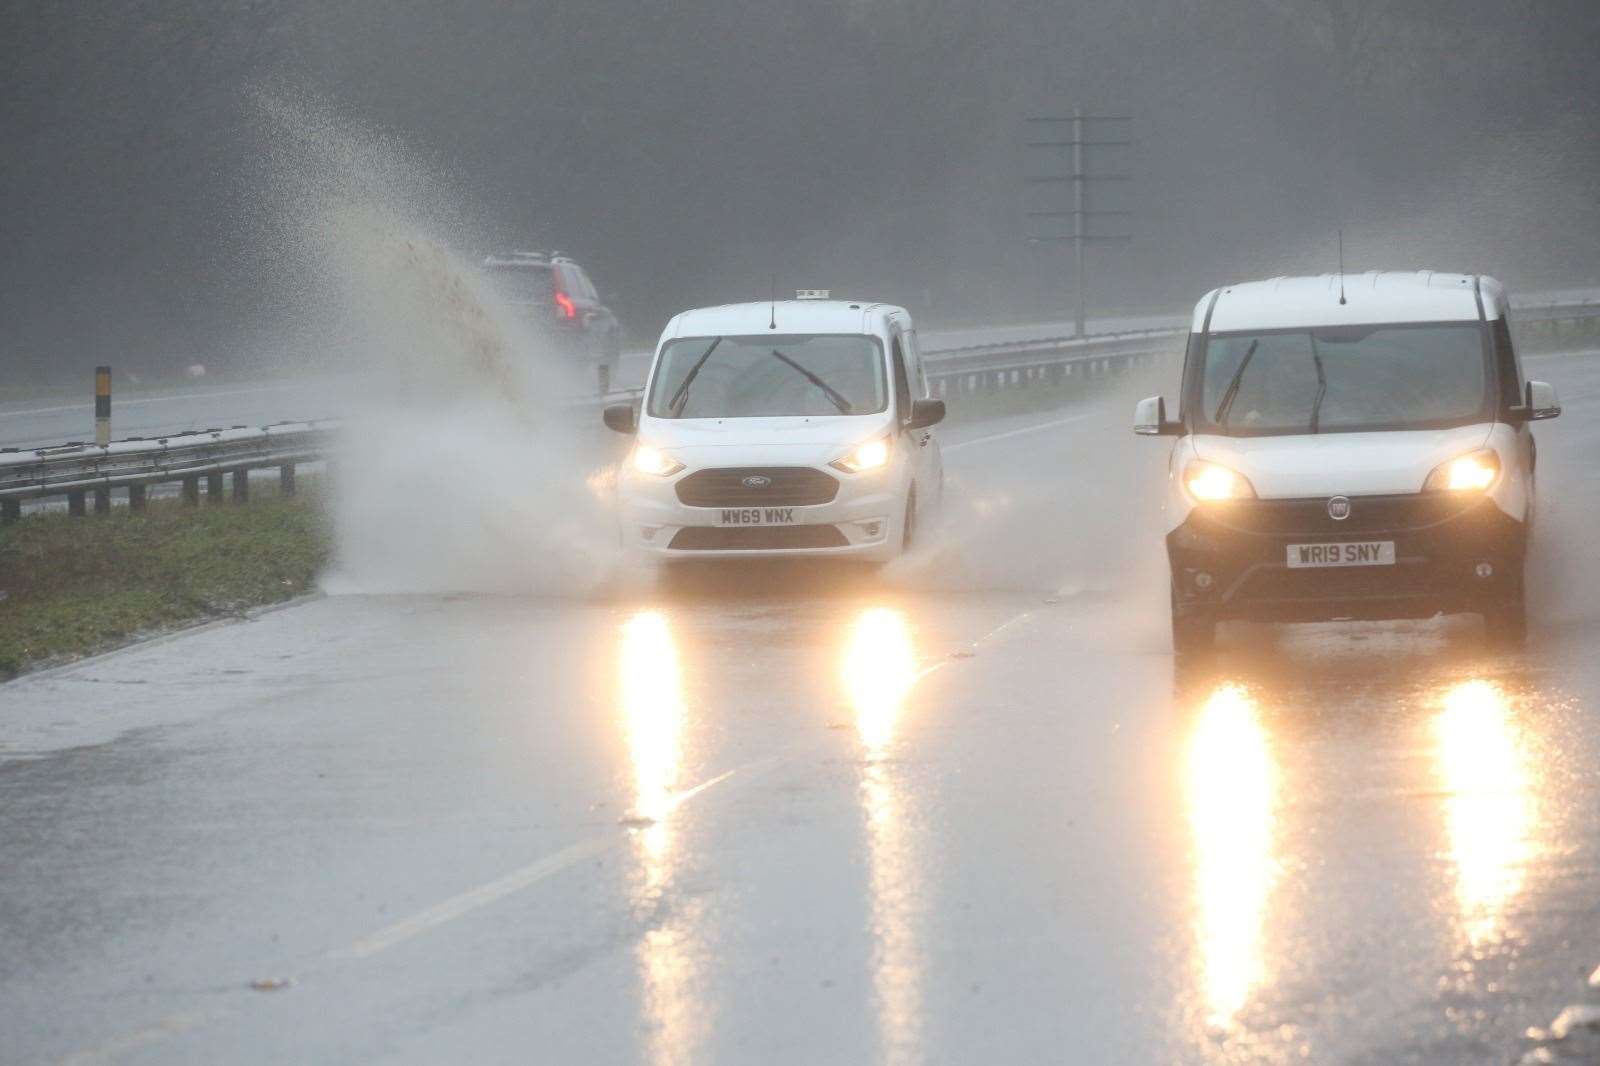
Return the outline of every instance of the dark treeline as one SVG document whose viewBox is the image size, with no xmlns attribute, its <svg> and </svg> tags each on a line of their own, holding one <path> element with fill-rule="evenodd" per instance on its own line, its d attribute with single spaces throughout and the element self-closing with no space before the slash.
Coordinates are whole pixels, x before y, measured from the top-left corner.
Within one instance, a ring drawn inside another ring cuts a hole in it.
<svg viewBox="0 0 1600 1066">
<path fill-rule="evenodd" d="M 250 102 L 252 88 L 309 93 L 365 127 L 393 131 L 457 191 L 477 244 L 558 246 L 584 259 L 642 339 L 673 309 L 763 293 L 774 270 L 783 286 L 821 285 L 903 301 L 935 320 L 1064 314 L 1068 250 L 1026 244 L 1024 174 L 1048 161 L 1022 148 L 1024 116 L 1082 106 L 1134 115 L 1132 148 L 1106 151 L 1102 164 L 1135 175 L 1100 202 L 1130 210 L 1131 243 L 1094 252 L 1094 302 L 1103 307 L 1173 307 L 1221 279 L 1331 267 L 1335 230 L 1343 224 L 1352 265 L 1426 265 L 1495 271 L 1521 287 L 1600 282 L 1600 5 L 1584 0 L 1515 5 L 1489 0 L 860 0 L 633 2 L 130 0 L 116 4 L 9 3 L 0 9 L 1 384 L 63 375 L 105 358 L 154 368 L 219 356 L 295 314 L 259 229 L 269 132 Z"/>
</svg>

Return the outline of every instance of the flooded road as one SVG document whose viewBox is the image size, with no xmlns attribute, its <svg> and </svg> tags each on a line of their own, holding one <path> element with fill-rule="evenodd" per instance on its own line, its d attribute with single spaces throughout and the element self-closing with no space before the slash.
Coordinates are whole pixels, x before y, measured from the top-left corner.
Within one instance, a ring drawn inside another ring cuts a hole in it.
<svg viewBox="0 0 1600 1066">
<path fill-rule="evenodd" d="M 0 687 L 0 840 L 0 1059 L 9 1062 L 1174 1062 L 1509 1063 L 1535 1046 L 1523 1034 L 1584 997 L 1600 954 L 1596 565 L 1587 553 L 1600 490 L 1593 467 L 1600 361 L 1530 359 L 1530 371 L 1561 388 L 1567 415 L 1540 428 L 1541 527 L 1535 538 L 1529 649 L 1511 655 L 1486 648 L 1475 620 L 1225 629 L 1213 664 L 1175 675 L 1168 645 L 1157 511 L 1163 452 L 1128 435 L 1125 400 L 949 430 L 947 531 L 917 559 L 879 576 L 783 567 L 690 572 L 579 597 L 334 596 Z"/>
</svg>

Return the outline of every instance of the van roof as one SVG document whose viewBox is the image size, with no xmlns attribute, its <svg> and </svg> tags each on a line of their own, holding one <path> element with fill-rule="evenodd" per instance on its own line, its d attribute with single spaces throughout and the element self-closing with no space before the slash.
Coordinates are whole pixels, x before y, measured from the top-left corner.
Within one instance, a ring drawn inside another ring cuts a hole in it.
<svg viewBox="0 0 1600 1066">
<path fill-rule="evenodd" d="M 1371 271 L 1342 275 L 1345 304 L 1340 304 L 1340 276 L 1335 274 L 1300 277 L 1284 277 L 1231 285 L 1207 294 L 1195 307 L 1193 332 L 1218 332 L 1387 323 L 1476 321 L 1501 317 L 1505 310 L 1505 292 L 1499 282 L 1488 276 L 1430 271 Z"/>
<path fill-rule="evenodd" d="M 664 331 L 663 339 L 699 336 L 735 336 L 774 333 L 821 333 L 874 334 L 881 331 L 885 319 L 906 312 L 897 306 L 867 301 L 823 300 L 778 300 L 723 305 L 686 311 L 674 317 Z M 774 319 L 778 325 L 776 331 L 770 328 Z"/>
</svg>

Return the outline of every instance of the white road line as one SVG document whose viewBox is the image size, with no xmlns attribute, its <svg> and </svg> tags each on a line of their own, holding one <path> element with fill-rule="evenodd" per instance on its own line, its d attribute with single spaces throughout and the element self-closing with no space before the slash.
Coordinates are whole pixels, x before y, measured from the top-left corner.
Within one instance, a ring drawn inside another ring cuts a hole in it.
<svg viewBox="0 0 1600 1066">
<path fill-rule="evenodd" d="M 1600 349 L 1577 349 L 1568 351 L 1540 353 L 1521 356 L 1524 363 L 1533 361 L 1583 356 L 1592 356 L 1600 353 Z"/>
<path fill-rule="evenodd" d="M 621 833 L 607 833 L 578 842 L 494 880 L 440 902 L 326 955 L 329 960 L 342 961 L 366 958 L 504 898 L 618 846 L 626 837 Z M 770 758 L 727 771 L 673 796 L 667 809 L 671 811 L 711 788 L 738 775 L 750 776 L 776 765 L 777 758 Z"/>
<path fill-rule="evenodd" d="M 219 1008 L 202 1011 L 170 1015 L 145 1028 L 111 1038 L 96 1047 L 72 1053 L 58 1060 L 59 1066 L 83 1066 L 124 1057 L 131 1052 L 173 1036 L 193 1030 L 226 1016 L 227 1012 Z"/>
<path fill-rule="evenodd" d="M 1041 423 L 982 437 L 965 440 L 942 446 L 942 451 L 948 453 L 969 447 L 1047 430 L 1082 421 L 1096 416 L 1101 412 L 1090 412 L 1045 423 Z"/>
<path fill-rule="evenodd" d="M 621 834 L 608 834 L 579 842 L 499 878 L 443 901 L 329 954 L 328 958 L 341 961 L 369 957 L 505 897 L 616 847 L 623 838 Z"/>
<path fill-rule="evenodd" d="M 116 409 L 184 400 L 189 401 L 199 401 L 219 397 L 226 397 L 276 391 L 285 391 L 309 386 L 309 381 L 266 384 L 254 387 L 196 393 L 122 399 L 115 400 Z M 18 417 L 92 410 L 94 405 L 90 403 L 76 403 L 61 406 L 0 411 L 0 417 Z"/>
</svg>

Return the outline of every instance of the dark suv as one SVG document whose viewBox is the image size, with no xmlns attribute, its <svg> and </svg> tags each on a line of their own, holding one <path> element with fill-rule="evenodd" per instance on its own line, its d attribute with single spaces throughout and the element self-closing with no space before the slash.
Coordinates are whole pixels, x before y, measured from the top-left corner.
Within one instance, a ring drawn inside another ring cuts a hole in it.
<svg viewBox="0 0 1600 1066">
<path fill-rule="evenodd" d="M 483 265 L 509 300 L 525 310 L 571 354 L 589 360 L 595 367 L 599 392 L 609 392 L 621 350 L 621 327 L 615 314 L 602 301 L 586 271 L 572 259 L 555 252 L 517 251 L 487 256 Z"/>
</svg>

